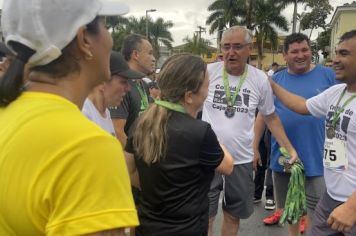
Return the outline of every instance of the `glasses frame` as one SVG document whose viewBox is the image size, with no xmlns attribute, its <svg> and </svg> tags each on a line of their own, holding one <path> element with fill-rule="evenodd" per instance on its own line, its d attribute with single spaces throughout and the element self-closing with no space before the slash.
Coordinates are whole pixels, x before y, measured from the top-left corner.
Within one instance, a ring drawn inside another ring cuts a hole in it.
<svg viewBox="0 0 356 236">
<path fill-rule="evenodd" d="M 230 44 L 222 44 L 221 46 L 221 50 L 224 52 L 230 51 L 232 49 L 234 51 L 240 51 L 246 47 L 247 46 L 253 44 L 251 43 L 243 43 L 245 44 L 237 43 L 234 43 Z"/>
</svg>

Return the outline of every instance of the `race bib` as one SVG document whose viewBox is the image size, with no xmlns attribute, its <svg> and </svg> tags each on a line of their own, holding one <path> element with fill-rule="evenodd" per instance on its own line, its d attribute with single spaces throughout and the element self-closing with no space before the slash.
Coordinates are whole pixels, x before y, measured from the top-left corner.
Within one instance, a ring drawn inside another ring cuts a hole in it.
<svg viewBox="0 0 356 236">
<path fill-rule="evenodd" d="M 335 138 L 328 139 L 327 137 L 325 140 L 324 149 L 324 162 L 323 160 L 324 167 L 332 170 L 343 171 L 347 169 L 348 163 L 346 153 L 346 142 Z"/>
</svg>

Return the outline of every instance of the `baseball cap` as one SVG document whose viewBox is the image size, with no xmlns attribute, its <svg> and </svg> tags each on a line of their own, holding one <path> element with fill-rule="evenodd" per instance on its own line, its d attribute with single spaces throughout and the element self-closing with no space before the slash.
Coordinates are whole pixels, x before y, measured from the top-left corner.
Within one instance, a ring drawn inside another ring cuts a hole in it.
<svg viewBox="0 0 356 236">
<path fill-rule="evenodd" d="M 126 61 L 121 53 L 114 51 L 111 53 L 110 62 L 110 67 L 111 75 L 118 75 L 128 79 L 140 79 L 144 77 L 146 75 L 142 73 L 134 70 L 132 70 L 130 69 Z"/>
<path fill-rule="evenodd" d="M 8 42 L 14 41 L 27 46 L 36 52 L 28 60 L 29 66 L 45 65 L 55 60 L 62 54 L 61 50 L 63 49 L 74 39 L 79 28 L 93 21 L 96 16 L 103 16 L 122 15 L 129 11 L 129 7 L 115 0 L 4 0 L 1 20 L 3 32 L 6 44 L 10 46 Z"/>
<path fill-rule="evenodd" d="M 4 57 L 9 55 L 12 56 L 15 54 L 12 52 L 11 51 L 5 44 L 6 43 L 0 42 L 0 57 Z"/>
</svg>

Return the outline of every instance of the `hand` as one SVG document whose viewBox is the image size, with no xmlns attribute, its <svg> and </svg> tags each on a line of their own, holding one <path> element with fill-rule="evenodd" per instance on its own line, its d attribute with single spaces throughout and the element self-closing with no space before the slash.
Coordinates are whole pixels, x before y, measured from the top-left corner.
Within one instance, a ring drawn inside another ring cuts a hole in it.
<svg viewBox="0 0 356 236">
<path fill-rule="evenodd" d="M 253 167 L 254 171 L 257 171 L 257 165 L 262 166 L 262 164 L 260 154 L 258 150 L 254 150 L 254 154 Z"/>
<path fill-rule="evenodd" d="M 289 150 L 288 148 L 288 152 L 290 156 L 289 164 L 293 164 L 295 161 L 299 160 L 298 155 L 295 149 L 294 148 L 290 148 Z"/>
<path fill-rule="evenodd" d="M 356 220 L 356 209 L 346 202 L 339 206 L 334 209 L 331 213 L 327 221 L 328 225 L 329 224 L 332 229 L 341 232 L 350 232 L 352 227 L 354 224 Z"/>
</svg>

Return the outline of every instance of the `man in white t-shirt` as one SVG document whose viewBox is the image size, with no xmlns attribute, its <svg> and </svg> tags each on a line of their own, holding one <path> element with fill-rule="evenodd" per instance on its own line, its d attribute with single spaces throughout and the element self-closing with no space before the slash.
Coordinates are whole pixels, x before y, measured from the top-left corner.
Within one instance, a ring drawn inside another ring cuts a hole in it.
<svg viewBox="0 0 356 236">
<path fill-rule="evenodd" d="M 114 136 L 116 136 L 115 131 L 110 115 L 108 108 L 110 106 L 119 106 L 124 96 L 127 92 L 129 90 L 128 79 L 141 79 L 144 75 L 143 73 L 136 71 L 130 69 L 126 61 L 120 53 L 112 51 L 110 59 L 110 65 L 111 79 L 108 81 L 95 87 L 89 95 L 85 101 L 82 110 L 83 114 L 87 116 L 91 120 L 97 124 L 102 128 Z"/>
<path fill-rule="evenodd" d="M 273 102 L 272 91 L 268 81 L 267 75 L 262 71 L 254 67 L 247 64 L 247 60 L 250 54 L 252 47 L 252 33 L 244 27 L 235 26 L 230 28 L 223 33 L 221 46 L 223 53 L 224 61 L 215 63 L 208 65 L 208 70 L 210 82 L 208 96 L 203 107 L 203 115 L 202 119 L 210 123 L 220 142 L 223 143 L 234 158 L 234 172 L 229 176 L 223 176 L 216 174 L 211 186 L 209 197 L 210 206 L 209 213 L 210 218 L 209 223 L 209 235 L 211 235 L 213 221 L 217 212 L 220 192 L 224 190 L 223 211 L 224 216 L 222 228 L 222 235 L 236 235 L 239 227 L 240 218 L 245 219 L 249 217 L 253 212 L 253 201 L 254 183 L 252 178 L 254 155 L 252 145 L 254 137 L 254 126 L 256 107 L 265 117 L 266 123 L 274 135 L 282 146 L 286 147 L 290 154 L 296 157 L 297 155 L 286 136 L 278 116 L 274 112 L 275 108 Z M 254 163 L 256 165 L 257 159 Z"/>
<path fill-rule="evenodd" d="M 331 87 L 318 95 L 307 100 L 288 92 L 272 81 L 272 87 L 275 94 L 288 108 L 301 114 L 310 115 L 326 118 L 325 127 L 324 159 L 323 163 L 324 167 L 324 176 L 327 190 L 321 198 L 315 210 L 310 235 L 356 235 L 356 129 L 356 69 L 355 65 L 356 61 L 356 29 L 342 35 L 336 50 L 336 55 L 333 61 L 333 66 L 336 73 L 336 79 L 343 83 Z"/>
</svg>

